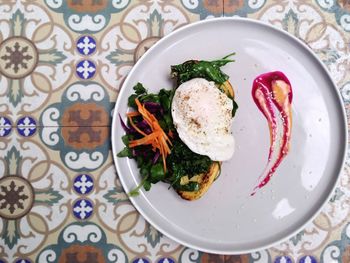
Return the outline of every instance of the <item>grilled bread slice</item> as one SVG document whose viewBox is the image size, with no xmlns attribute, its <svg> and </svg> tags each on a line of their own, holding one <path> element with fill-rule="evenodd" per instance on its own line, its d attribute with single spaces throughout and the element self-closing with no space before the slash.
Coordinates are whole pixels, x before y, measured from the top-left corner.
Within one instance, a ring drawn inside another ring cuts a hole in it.
<svg viewBox="0 0 350 263">
<path fill-rule="evenodd" d="M 206 173 L 204 173 L 191 177 L 191 179 L 185 178 L 182 183 L 185 184 L 191 182 L 195 182 L 199 183 L 200 186 L 198 191 L 177 191 L 177 192 L 183 199 L 191 201 L 196 200 L 203 196 L 208 190 L 217 177 L 220 175 L 221 166 L 221 162 L 213 162 Z M 224 92 L 228 97 L 233 98 L 234 98 L 234 91 L 232 86 L 229 81 L 225 81 L 221 86 L 217 87 Z"/>
</svg>

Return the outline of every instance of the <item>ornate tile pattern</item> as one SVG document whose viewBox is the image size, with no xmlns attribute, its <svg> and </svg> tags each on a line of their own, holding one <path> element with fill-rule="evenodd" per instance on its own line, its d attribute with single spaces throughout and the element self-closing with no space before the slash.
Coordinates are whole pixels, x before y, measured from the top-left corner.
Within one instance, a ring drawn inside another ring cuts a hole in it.
<svg viewBox="0 0 350 263">
<path fill-rule="evenodd" d="M 232 256 L 207 254 L 181 246 L 160 233 L 147 223 L 135 210 L 124 193 L 115 171 L 110 152 L 110 132 L 111 114 L 120 86 L 135 62 L 160 38 L 182 26 L 198 20 L 224 16 L 240 16 L 261 20 L 287 31 L 308 44 L 328 67 L 341 92 L 347 112 L 350 112 L 350 2 L 346 0 L 280 0 L 100 0 L 0 0 L 0 262 L 32 263 L 37 262 L 131 262 L 135 263 L 148 262 L 166 263 L 179 262 L 249 262 L 259 263 L 272 262 L 279 263 L 350 262 L 350 246 L 349 225 L 350 165 L 349 156 L 338 186 L 333 196 L 316 219 L 290 240 L 269 249 L 245 255 Z"/>
</svg>

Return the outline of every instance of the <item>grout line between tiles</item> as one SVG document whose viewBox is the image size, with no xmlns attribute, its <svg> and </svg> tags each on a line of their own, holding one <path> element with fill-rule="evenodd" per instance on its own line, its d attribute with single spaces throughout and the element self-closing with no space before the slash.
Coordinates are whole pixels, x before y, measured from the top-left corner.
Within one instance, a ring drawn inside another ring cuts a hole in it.
<svg viewBox="0 0 350 263">
<path fill-rule="evenodd" d="M 225 0 L 223 0 L 222 5 L 222 17 L 226 16 L 225 15 Z"/>
</svg>

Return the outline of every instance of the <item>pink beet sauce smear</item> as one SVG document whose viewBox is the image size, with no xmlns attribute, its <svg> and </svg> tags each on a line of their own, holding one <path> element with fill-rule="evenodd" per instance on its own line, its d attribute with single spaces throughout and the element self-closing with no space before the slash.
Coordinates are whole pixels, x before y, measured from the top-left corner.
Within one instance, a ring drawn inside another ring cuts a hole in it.
<svg viewBox="0 0 350 263">
<path fill-rule="evenodd" d="M 293 94 L 290 82 L 286 76 L 281 71 L 276 71 L 259 75 L 253 82 L 252 95 L 255 103 L 266 119 L 267 120 L 270 133 L 270 145 L 267 163 L 264 171 L 260 177 L 259 177 L 257 186 L 253 190 L 251 197 L 261 188 L 265 186 L 270 180 L 272 176 L 284 158 L 289 153 L 292 123 L 292 113 L 291 106 Z"/>
</svg>

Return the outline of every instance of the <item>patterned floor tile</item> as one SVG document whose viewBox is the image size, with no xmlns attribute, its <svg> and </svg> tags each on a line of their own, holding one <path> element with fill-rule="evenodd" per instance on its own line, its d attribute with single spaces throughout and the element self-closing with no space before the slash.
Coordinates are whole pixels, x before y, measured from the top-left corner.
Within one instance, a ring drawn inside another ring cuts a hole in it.
<svg viewBox="0 0 350 263">
<path fill-rule="evenodd" d="M 268 250 L 237 256 L 212 255 L 181 246 L 160 233 L 147 223 L 136 211 L 129 201 L 117 177 L 110 150 L 110 134 L 111 114 L 122 83 L 136 61 L 159 39 L 180 27 L 198 20 L 222 16 L 239 16 L 258 19 L 285 30 L 294 35 L 309 45 L 328 68 L 339 87 L 345 103 L 346 110 L 350 112 L 350 74 L 350 50 L 349 5 L 347 1 L 261 0 L 206 0 L 202 1 L 176 0 L 165 1 L 161 0 L 136 1 L 80 0 L 56 1 L 51 0 L 13 1 L 0 0 L 0 234 L 0 262 L 155 262 L 159 263 L 174 262 L 288 262 L 302 263 L 325 262 L 349 262 L 349 248 L 348 223 L 350 207 L 347 197 L 350 193 L 349 174 L 349 160 L 333 197 L 317 218 L 302 231 L 289 240 Z"/>
<path fill-rule="evenodd" d="M 264 0 L 251 1 L 237 0 L 224 0 L 223 3 L 223 7 L 224 15 L 227 16 L 235 16 L 246 17 L 250 14 L 258 12 L 268 1 Z"/>
<path fill-rule="evenodd" d="M 339 239 L 334 241 L 327 245 L 327 246 L 322 252 L 321 257 L 320 255 L 321 262 L 350 262 L 350 248 L 349 223 L 347 223 L 344 227 L 342 231 L 341 235 Z"/>
<path fill-rule="evenodd" d="M 177 262 L 184 262 L 209 263 L 225 262 L 230 263 L 268 263 L 272 262 L 271 257 L 268 250 L 258 251 L 254 253 L 249 254 L 235 255 L 220 255 L 204 253 L 199 251 L 184 247 L 182 250 Z"/>
<path fill-rule="evenodd" d="M 40 128 L 35 127 L 34 130 L 30 130 L 31 135 L 25 132 L 16 131 L 11 133 L 9 136 L 0 138 L 0 218 L 1 231 L 0 246 L 0 258 L 5 259 L 9 262 L 13 262 L 20 255 L 21 258 L 25 258 L 36 251 L 47 239 L 48 234 L 55 231 L 64 225 L 67 219 L 66 217 L 68 213 L 72 196 L 72 192 L 69 186 L 71 184 L 69 176 L 70 172 L 58 161 L 57 157 L 53 154 L 41 143 L 38 135 Z"/>
<path fill-rule="evenodd" d="M 254 1 L 253 5 L 259 7 L 254 13 L 248 14 L 248 18 L 253 18 L 275 26 L 286 31 L 300 39 L 310 47 L 327 67 L 336 83 L 341 88 L 349 82 L 350 77 L 347 73 L 350 68 L 349 58 L 350 56 L 350 34 L 341 26 L 337 24 L 334 16 L 322 10 L 321 6 L 325 6 L 334 4 L 338 8 L 332 8 L 331 10 L 340 14 L 345 12 L 345 7 L 343 10 L 340 5 L 335 4 L 338 1 L 324 1 L 318 0 L 314 2 L 310 2 L 301 0 L 293 1 L 280 1 L 263 0 L 259 1 Z M 230 16 L 233 14 L 227 13 L 226 15 Z"/>
<path fill-rule="evenodd" d="M 61 98 L 56 102 L 48 105 L 41 113 L 39 119 L 39 125 L 45 127 L 83 127 L 90 127 L 94 126 L 99 127 L 106 127 L 110 126 L 111 120 L 111 113 L 114 106 L 109 97 L 108 93 L 104 87 L 96 82 L 88 81 L 80 82 L 76 82 L 65 88 L 65 90 L 62 94 Z"/>
<path fill-rule="evenodd" d="M 92 126 L 73 126 L 69 127 L 44 127 L 40 129 L 40 138 L 45 146 L 59 156 L 59 160 L 64 166 L 73 171 L 94 171 L 103 165 L 110 158 L 110 127 Z"/>
<path fill-rule="evenodd" d="M 237 263 L 235 262 L 244 263 L 251 263 L 249 262 L 258 263 L 264 263 L 271 262 L 271 259 L 269 254 L 268 251 L 260 251 L 251 254 L 235 255 L 224 256 L 225 263 Z"/>
<path fill-rule="evenodd" d="M 346 0 L 334 1 L 326 1 L 318 0 L 317 3 L 320 7 L 323 10 L 327 12 L 332 14 L 336 20 L 337 24 L 341 26 L 343 30 L 347 31 L 345 32 L 350 32 L 350 24 L 349 20 L 350 14 L 350 2 Z"/>
<path fill-rule="evenodd" d="M 0 11 L 0 16 L 2 17 L 0 31 L 0 88 L 0 92 L 2 95 L 0 101 L 0 107 L 4 109 L 7 116 L 15 120 L 25 115 L 30 115 L 41 110 L 46 103 L 53 98 L 56 92 L 64 87 L 71 76 L 72 71 L 68 66 L 72 61 L 70 46 L 72 46 L 72 40 L 71 35 L 62 29 L 39 3 L 31 2 L 19 2 L 16 6 L 14 2 L 6 1 L 2 1 Z M 56 41 L 59 37 L 60 41 Z"/>
<path fill-rule="evenodd" d="M 0 137 L 8 137 L 11 132 L 13 128 L 13 121 L 9 118 L 5 116 L 0 116 Z"/>
<path fill-rule="evenodd" d="M 85 127 L 92 129 L 88 131 L 77 131 L 81 127 L 35 127 L 33 134 L 25 137 L 16 131 L 0 139 L 0 225 L 1 232 L 0 243 L 0 260 L 11 262 L 21 259 L 32 260 L 29 262 L 42 262 L 42 257 L 48 257 L 47 262 L 54 262 L 58 259 L 72 256 L 76 251 L 80 250 L 82 254 L 79 258 L 90 253 L 102 258 L 109 262 L 113 262 L 117 258 L 127 257 L 125 262 L 138 261 L 143 258 L 145 262 L 175 262 L 182 247 L 157 231 L 146 222 L 136 211 L 129 201 L 117 177 L 109 148 L 109 127 Z M 89 132 L 97 132 L 101 137 L 105 134 L 106 141 L 90 142 Z M 70 142 L 69 137 L 75 131 L 80 135 Z M 68 238 L 70 231 L 76 232 L 77 238 Z M 93 238 L 88 235 L 89 231 L 100 238 Z M 59 141 L 66 138 L 64 134 L 68 134 L 67 141 Z"/>
<path fill-rule="evenodd" d="M 135 62 L 158 40 L 163 36 L 184 25 L 200 19 L 199 15 L 191 12 L 186 2 L 172 1 L 159 2 L 155 1 L 143 1 L 137 2 L 121 1 L 117 2 L 105 1 L 94 1 L 84 4 L 80 1 L 70 1 L 58 3 L 51 1 L 34 1 L 32 2 L 21 2 L 17 5 L 6 2 L 1 5 L 0 14 L 3 19 L 0 34 L 0 94 L 5 95 L 0 98 L 0 109 L 4 108 L 4 116 L 14 121 L 27 115 L 39 120 L 43 111 L 52 105 L 61 104 L 64 99 L 73 100 L 82 91 L 67 93 L 68 89 L 73 90 L 83 86 L 89 86 L 87 91 L 93 93 L 96 88 L 93 84 L 99 85 L 107 95 L 102 94 L 104 100 L 102 104 L 109 110 L 111 102 L 115 102 L 121 84 Z M 51 126 L 58 125 L 49 121 L 40 125 Z M 34 10 L 38 15 L 34 16 L 28 10 Z M 84 96 L 77 99 L 84 103 Z M 102 99 L 97 95 L 93 95 L 97 100 Z M 139 11 L 143 9 L 141 17 Z M 66 27 L 75 32 L 70 32 Z M 86 24 L 91 25 L 87 29 Z M 171 20 L 169 15 L 174 16 Z"/>
<path fill-rule="evenodd" d="M 18 132 L 14 132 L 7 136 L 0 138 L 0 192 L 0 227 L 1 231 L 0 244 L 0 259 L 10 262 L 25 259 L 31 262 L 44 262 L 38 259 L 37 255 L 43 247 L 51 243 L 66 225 L 76 222 L 84 222 L 98 218 L 96 210 L 101 206 L 97 200 L 103 201 L 103 195 L 109 197 L 108 190 L 115 189 L 116 175 L 113 164 L 109 158 L 101 169 L 93 169 L 89 168 L 79 171 L 72 169 L 62 161 L 59 153 L 52 150 L 40 139 L 45 129 L 57 129 L 53 127 L 49 128 L 36 127 L 34 133 L 29 136 L 24 136 Z M 64 152 L 64 144 L 60 149 Z M 123 200 L 127 201 L 125 193 Z M 116 194 L 112 199 L 117 198 Z M 107 170 L 106 166 L 111 168 Z"/>
<path fill-rule="evenodd" d="M 224 7 L 226 0 L 215 0 L 195 1 L 190 1 L 185 0 L 181 1 L 184 7 L 189 11 L 194 14 L 198 14 L 201 20 L 209 18 L 219 17 L 223 16 L 224 11 Z"/>
</svg>

